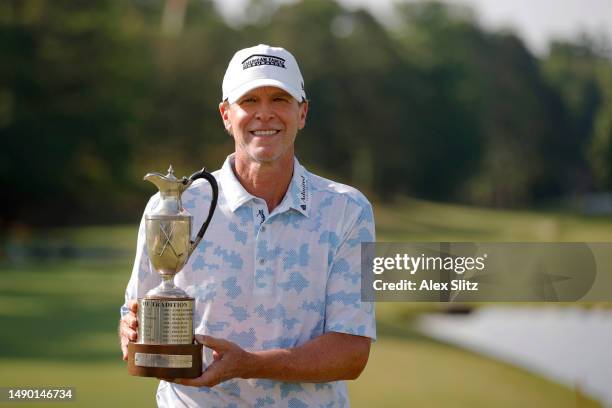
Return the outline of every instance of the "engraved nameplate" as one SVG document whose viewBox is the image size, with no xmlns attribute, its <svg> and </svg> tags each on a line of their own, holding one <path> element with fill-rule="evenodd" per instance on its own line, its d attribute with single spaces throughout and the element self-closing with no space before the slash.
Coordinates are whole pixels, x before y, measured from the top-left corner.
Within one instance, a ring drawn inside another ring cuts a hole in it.
<svg viewBox="0 0 612 408">
<path fill-rule="evenodd" d="M 135 353 L 135 365 L 143 367 L 152 367 L 175 368 L 191 368 L 193 363 L 191 355 L 174 355 L 162 354 L 140 353 Z"/>
<path fill-rule="evenodd" d="M 193 340 L 193 299 L 185 300 L 141 299 L 139 304 L 138 317 L 139 324 L 138 329 L 138 342 L 145 344 L 191 344 Z"/>
</svg>

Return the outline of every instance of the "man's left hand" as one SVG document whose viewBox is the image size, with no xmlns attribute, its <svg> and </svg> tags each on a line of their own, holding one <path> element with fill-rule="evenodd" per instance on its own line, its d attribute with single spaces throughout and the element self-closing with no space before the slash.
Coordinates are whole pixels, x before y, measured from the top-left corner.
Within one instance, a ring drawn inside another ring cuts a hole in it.
<svg viewBox="0 0 612 408">
<path fill-rule="evenodd" d="M 236 344 L 230 341 L 205 335 L 196 335 L 196 341 L 213 350 L 213 362 L 204 371 L 201 376 L 194 378 L 186 378 L 164 379 L 167 381 L 183 385 L 200 387 L 204 386 L 208 387 L 212 387 L 220 383 L 238 377 L 243 379 L 250 364 L 250 360 L 253 355 L 249 353 Z"/>
</svg>

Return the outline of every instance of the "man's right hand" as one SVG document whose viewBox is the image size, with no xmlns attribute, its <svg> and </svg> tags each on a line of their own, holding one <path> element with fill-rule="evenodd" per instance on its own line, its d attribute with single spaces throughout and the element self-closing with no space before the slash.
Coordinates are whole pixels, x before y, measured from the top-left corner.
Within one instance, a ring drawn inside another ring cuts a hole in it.
<svg viewBox="0 0 612 408">
<path fill-rule="evenodd" d="M 119 333 L 121 349 L 123 354 L 123 360 L 127 361 L 128 357 L 128 342 L 137 340 L 137 332 L 138 322 L 136 314 L 138 307 L 138 303 L 136 299 L 128 301 L 129 312 L 123 316 L 120 321 L 119 328 Z"/>
</svg>

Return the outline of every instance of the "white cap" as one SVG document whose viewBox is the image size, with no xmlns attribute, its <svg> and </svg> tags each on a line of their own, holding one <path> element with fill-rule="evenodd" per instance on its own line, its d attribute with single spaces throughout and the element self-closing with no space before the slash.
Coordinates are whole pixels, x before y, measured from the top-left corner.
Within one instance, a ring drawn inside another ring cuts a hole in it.
<svg viewBox="0 0 612 408">
<path fill-rule="evenodd" d="M 227 99 L 229 103 L 233 103 L 243 95 L 256 88 L 266 86 L 272 86 L 280 88 L 292 95 L 299 102 L 305 100 L 304 81 L 297 63 L 293 55 L 283 48 L 261 44 L 256 46 L 237 51 L 231 59 L 225 74 L 222 85 L 223 100 Z"/>
</svg>

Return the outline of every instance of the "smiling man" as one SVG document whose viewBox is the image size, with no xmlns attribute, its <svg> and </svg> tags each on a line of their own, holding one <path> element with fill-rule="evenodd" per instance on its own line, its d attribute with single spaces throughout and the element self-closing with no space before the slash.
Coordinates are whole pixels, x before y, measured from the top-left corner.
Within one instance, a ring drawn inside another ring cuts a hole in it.
<svg viewBox="0 0 612 408">
<path fill-rule="evenodd" d="M 302 76 L 295 58 L 282 48 L 259 45 L 238 51 L 230 62 L 223 81 L 223 99 L 219 107 L 224 126 L 235 142 L 235 151 L 214 174 L 219 183 L 219 203 L 205 238 L 175 281 L 197 300 L 194 321 L 196 340 L 205 345 L 205 370 L 199 378 L 161 380 L 157 395 L 158 406 L 166 407 L 312 407 L 348 407 L 347 389 L 343 380 L 357 379 L 367 363 L 371 342 L 376 333 L 373 304 L 361 302 L 360 261 L 360 243 L 374 240 L 374 224 L 371 206 L 365 197 L 354 188 L 319 177 L 307 171 L 294 156 L 294 144 L 297 132 L 305 126 L 308 107 Z M 127 342 L 136 340 L 136 299 L 158 284 L 160 279 L 147 258 L 142 222 L 134 268 L 127 290 L 120 323 L 121 344 L 125 360 Z M 209 184 L 196 181 L 183 196 L 197 226 L 206 215 L 210 199 Z M 158 200 L 155 195 L 148 204 L 148 208 Z"/>
</svg>

